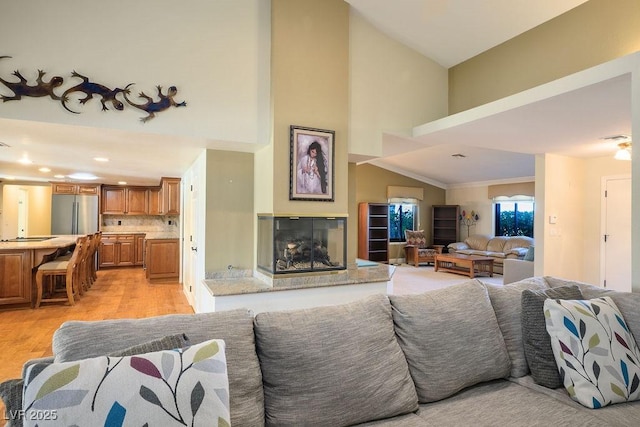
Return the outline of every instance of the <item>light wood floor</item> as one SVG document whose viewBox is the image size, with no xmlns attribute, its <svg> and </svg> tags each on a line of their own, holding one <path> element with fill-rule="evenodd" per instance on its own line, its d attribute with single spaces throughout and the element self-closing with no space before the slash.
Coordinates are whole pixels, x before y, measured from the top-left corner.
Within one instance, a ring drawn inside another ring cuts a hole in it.
<svg viewBox="0 0 640 427">
<path fill-rule="evenodd" d="M 66 320 L 98 320 L 118 318 L 139 318 L 174 313 L 194 313 L 183 292 L 181 283 L 172 282 L 151 284 L 146 281 L 143 268 L 122 268 L 120 269 L 107 269 L 98 271 L 98 278 L 90 290 L 78 299 L 73 307 L 62 303 L 44 305 L 37 309 L 27 309 L 0 311 L 0 382 L 21 376 L 22 363 L 29 359 L 52 355 L 51 340 L 54 331 Z"/>
</svg>

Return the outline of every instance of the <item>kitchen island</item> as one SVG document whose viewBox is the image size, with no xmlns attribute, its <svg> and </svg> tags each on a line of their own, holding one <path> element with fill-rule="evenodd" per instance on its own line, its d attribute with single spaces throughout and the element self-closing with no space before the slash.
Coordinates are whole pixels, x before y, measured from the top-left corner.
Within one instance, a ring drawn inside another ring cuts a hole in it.
<svg viewBox="0 0 640 427">
<path fill-rule="evenodd" d="M 74 246 L 81 235 L 61 235 L 44 237 L 40 239 L 12 239 L 12 241 L 0 241 L 0 310 L 12 308 L 30 308 L 34 299 L 35 281 L 35 273 L 39 265 L 52 259 L 58 253 L 62 253 Z"/>
</svg>

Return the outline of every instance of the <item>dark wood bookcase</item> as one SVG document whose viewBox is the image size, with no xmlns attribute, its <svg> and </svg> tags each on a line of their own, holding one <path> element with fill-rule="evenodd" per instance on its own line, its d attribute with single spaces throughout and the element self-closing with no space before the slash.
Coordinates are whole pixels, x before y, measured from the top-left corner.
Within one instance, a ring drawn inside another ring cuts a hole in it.
<svg viewBox="0 0 640 427">
<path fill-rule="evenodd" d="M 459 215 L 460 209 L 459 205 L 434 205 L 432 208 L 432 236 L 434 245 L 442 245 L 446 247 L 449 244 L 458 241 L 459 231 Z"/>
<path fill-rule="evenodd" d="M 385 203 L 359 203 L 358 242 L 358 258 L 379 262 L 387 263 L 389 258 L 389 205 Z"/>
</svg>

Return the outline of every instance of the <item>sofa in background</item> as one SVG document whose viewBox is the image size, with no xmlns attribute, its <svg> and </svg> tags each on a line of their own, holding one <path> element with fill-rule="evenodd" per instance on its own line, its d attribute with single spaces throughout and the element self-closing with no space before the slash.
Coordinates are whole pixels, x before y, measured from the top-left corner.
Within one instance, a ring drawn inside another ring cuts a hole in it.
<svg viewBox="0 0 640 427">
<path fill-rule="evenodd" d="M 631 334 L 640 338 L 640 294 L 608 291 L 591 285 L 550 277 L 536 277 L 506 285 L 489 285 L 475 279 L 445 288 L 414 295 L 378 295 L 343 305 L 288 311 L 260 313 L 254 316 L 245 310 L 188 315 L 173 315 L 142 319 L 66 322 L 53 334 L 53 358 L 37 360 L 39 366 L 74 361 L 78 363 L 150 340 L 158 340 L 173 334 L 185 334 L 192 345 L 217 339 L 225 341 L 231 425 L 244 426 L 454 426 L 472 425 L 477 426 L 518 425 L 640 426 L 640 402 L 635 401 L 608 405 L 600 409 L 589 409 L 571 398 L 564 388 L 550 388 L 537 383 L 532 371 L 544 378 L 548 367 L 535 363 L 526 351 L 545 326 L 544 320 L 522 322 L 523 313 L 531 313 L 533 318 L 544 319 L 539 307 L 551 299 L 580 295 L 584 298 L 609 297 L 617 304 Z M 637 348 L 637 340 L 628 336 L 624 337 L 626 346 Z M 524 292 L 530 292 L 533 305 L 525 306 Z M 5 399 L 10 381 L 0 385 Z M 209 419 L 193 425 L 217 425 Z M 146 372 L 161 373 L 147 365 Z M 590 346 L 601 345 L 590 339 Z M 523 334 L 532 326 L 538 329 Z"/>
<path fill-rule="evenodd" d="M 503 274 L 503 264 L 505 259 L 523 259 L 527 253 L 529 247 L 533 245 L 534 241 L 532 238 L 524 236 L 495 236 L 476 234 L 468 237 L 462 242 L 458 242 L 452 243 L 447 246 L 449 253 L 458 253 L 468 255 L 474 255 L 494 258 L 494 272 Z"/>
</svg>

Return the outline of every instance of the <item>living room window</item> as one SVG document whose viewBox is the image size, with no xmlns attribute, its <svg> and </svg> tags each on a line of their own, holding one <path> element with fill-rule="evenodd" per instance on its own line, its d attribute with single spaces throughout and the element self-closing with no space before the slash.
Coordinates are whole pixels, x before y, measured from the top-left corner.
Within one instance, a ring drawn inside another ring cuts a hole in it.
<svg viewBox="0 0 640 427">
<path fill-rule="evenodd" d="M 412 199 L 389 199 L 389 234 L 391 242 L 405 242 L 405 230 L 415 230 L 416 228 L 418 217 L 418 200 Z"/>
<path fill-rule="evenodd" d="M 514 197 L 498 197 L 494 198 L 495 215 L 495 236 L 524 236 L 533 237 L 534 223 L 534 201 L 532 197 L 527 197 L 518 196 Z"/>
</svg>

